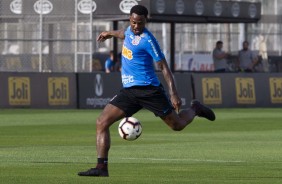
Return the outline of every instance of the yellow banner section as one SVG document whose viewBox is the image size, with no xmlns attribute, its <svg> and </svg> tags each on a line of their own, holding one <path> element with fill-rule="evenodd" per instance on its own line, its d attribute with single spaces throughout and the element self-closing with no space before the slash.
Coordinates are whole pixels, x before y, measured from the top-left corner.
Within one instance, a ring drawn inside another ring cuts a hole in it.
<svg viewBox="0 0 282 184">
<path fill-rule="evenodd" d="M 9 100 L 9 105 L 22 106 L 30 105 L 31 104 L 31 100 L 30 89 L 31 91 L 30 84 L 30 78 L 28 77 L 10 77 L 8 78 Z"/>
<path fill-rule="evenodd" d="M 49 105 L 67 105 L 70 103 L 69 98 L 69 79 L 66 77 L 49 77 L 48 80 L 48 101 Z"/>
</svg>

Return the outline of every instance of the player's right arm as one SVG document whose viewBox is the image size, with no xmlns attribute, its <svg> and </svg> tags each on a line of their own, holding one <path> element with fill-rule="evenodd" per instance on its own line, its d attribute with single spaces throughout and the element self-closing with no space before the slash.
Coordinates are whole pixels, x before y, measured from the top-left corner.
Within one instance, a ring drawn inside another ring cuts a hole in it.
<svg viewBox="0 0 282 184">
<path fill-rule="evenodd" d="M 121 30 L 105 31 L 99 34 L 98 38 L 97 36 L 97 41 L 100 42 L 104 42 L 104 41 L 113 37 L 121 39 L 124 39 L 125 38 L 124 31 L 123 29 Z"/>
<path fill-rule="evenodd" d="M 170 96 L 172 104 L 178 113 L 181 106 L 181 100 L 178 94 L 173 77 L 173 75 L 167 64 L 167 63 L 166 59 L 162 59 L 162 60 L 157 62 L 157 65 L 160 70 L 161 70 L 168 87 L 168 89 Z"/>
</svg>

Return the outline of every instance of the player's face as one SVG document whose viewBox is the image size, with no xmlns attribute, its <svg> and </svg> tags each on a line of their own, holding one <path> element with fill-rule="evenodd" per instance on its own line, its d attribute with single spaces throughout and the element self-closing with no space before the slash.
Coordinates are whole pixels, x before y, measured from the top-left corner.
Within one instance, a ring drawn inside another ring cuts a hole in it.
<svg viewBox="0 0 282 184">
<path fill-rule="evenodd" d="M 223 45 L 224 44 L 218 44 L 218 49 L 222 49 Z"/>
<path fill-rule="evenodd" d="M 244 42 L 243 44 L 243 48 L 244 50 L 248 50 L 248 46 L 249 46 L 247 42 Z"/>
<path fill-rule="evenodd" d="M 142 33 L 145 27 L 146 21 L 146 19 L 144 15 L 138 15 L 134 13 L 132 13 L 132 15 L 130 17 L 130 24 L 132 32 L 136 35 L 138 35 Z"/>
</svg>

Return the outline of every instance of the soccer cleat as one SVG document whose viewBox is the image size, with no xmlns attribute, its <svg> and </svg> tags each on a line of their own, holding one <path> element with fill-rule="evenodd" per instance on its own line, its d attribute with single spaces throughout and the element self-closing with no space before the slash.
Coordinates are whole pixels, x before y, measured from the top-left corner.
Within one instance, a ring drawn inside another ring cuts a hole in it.
<svg viewBox="0 0 282 184">
<path fill-rule="evenodd" d="M 104 177 L 108 177 L 109 175 L 108 170 L 101 169 L 97 168 L 91 168 L 88 170 L 83 172 L 79 172 L 78 175 L 81 176 L 89 176 Z"/>
<path fill-rule="evenodd" d="M 208 107 L 202 104 L 197 100 L 192 100 L 191 103 L 191 107 L 195 112 L 196 115 L 200 117 L 203 117 L 211 121 L 214 121 L 216 117 L 215 116 L 214 112 Z"/>
</svg>

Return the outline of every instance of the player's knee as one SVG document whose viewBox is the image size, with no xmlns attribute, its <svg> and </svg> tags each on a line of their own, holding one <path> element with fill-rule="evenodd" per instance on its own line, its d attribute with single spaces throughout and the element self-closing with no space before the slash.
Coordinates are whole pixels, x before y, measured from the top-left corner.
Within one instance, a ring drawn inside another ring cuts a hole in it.
<svg viewBox="0 0 282 184">
<path fill-rule="evenodd" d="M 101 130 L 108 128 L 109 127 L 107 123 L 106 119 L 105 119 L 101 117 L 99 117 L 98 119 L 97 117 L 96 124 L 97 129 L 103 129 Z"/>
<path fill-rule="evenodd" d="M 184 126 L 181 125 L 177 123 L 175 125 L 174 123 L 171 127 L 172 130 L 176 131 L 180 131 L 184 129 Z"/>
</svg>

